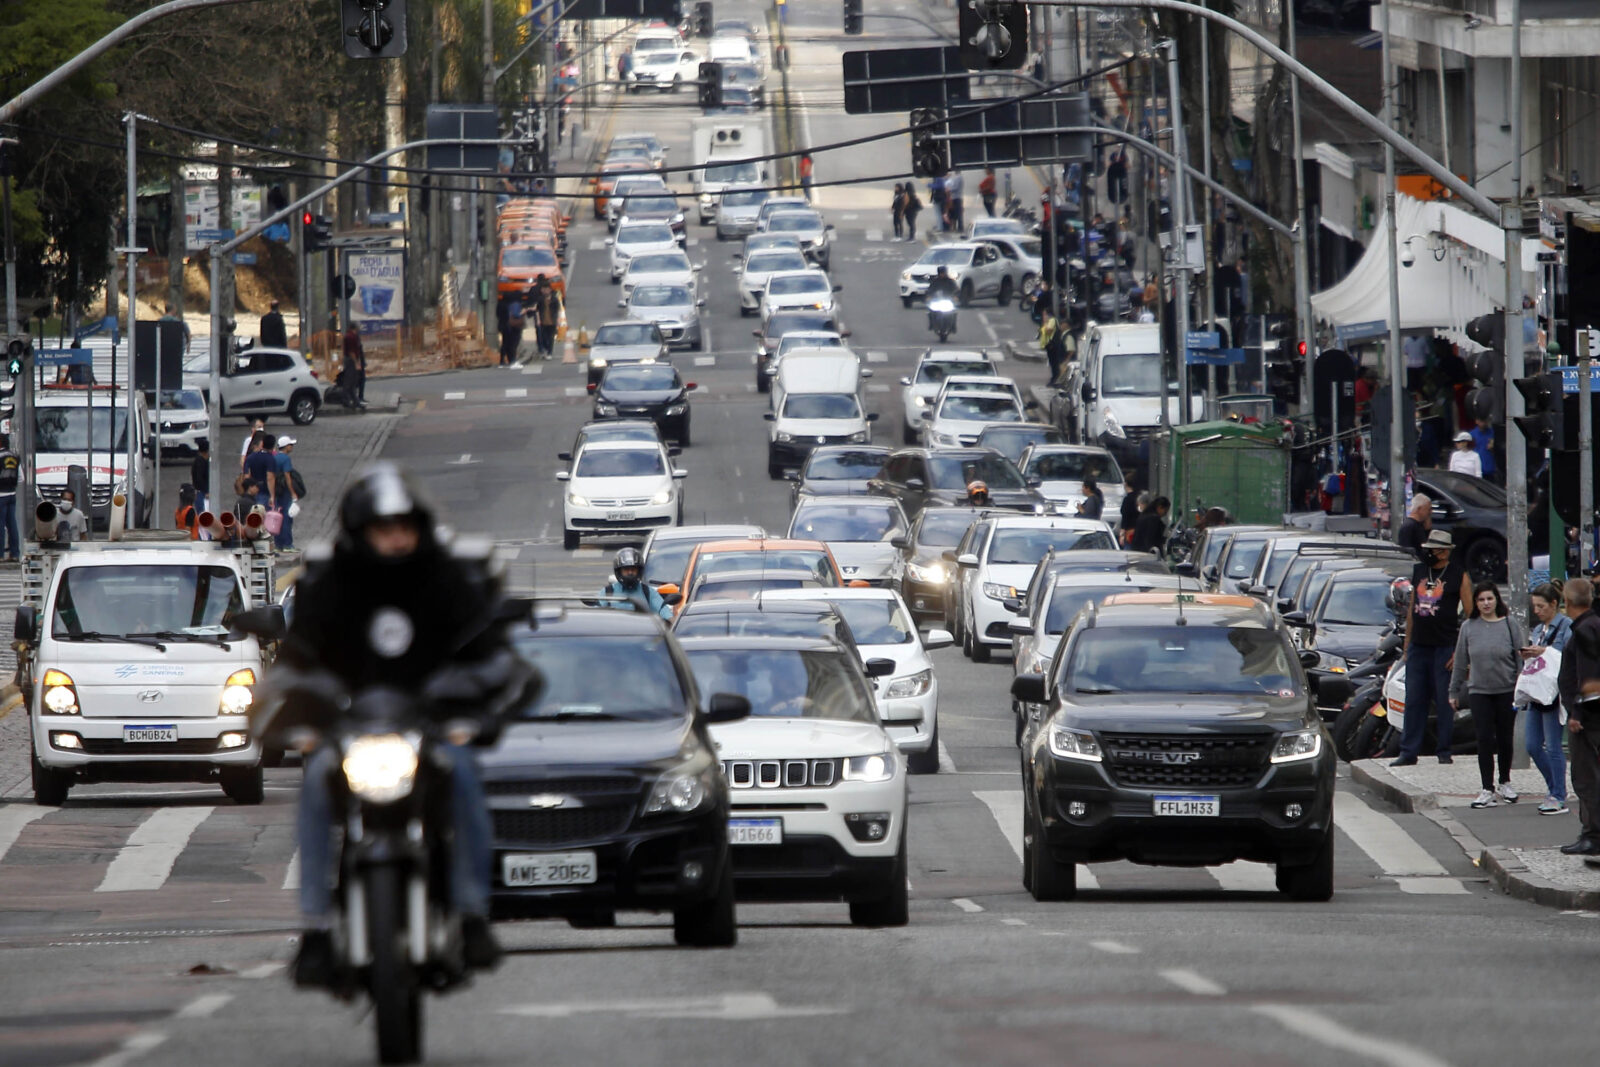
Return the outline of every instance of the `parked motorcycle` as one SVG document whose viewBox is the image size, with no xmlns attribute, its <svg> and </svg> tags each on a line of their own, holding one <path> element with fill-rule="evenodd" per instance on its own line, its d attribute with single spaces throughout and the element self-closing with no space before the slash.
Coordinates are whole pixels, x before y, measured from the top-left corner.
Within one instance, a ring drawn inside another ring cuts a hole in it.
<svg viewBox="0 0 1600 1067">
<path fill-rule="evenodd" d="M 946 341 L 950 335 L 956 332 L 957 318 L 956 304 L 951 298 L 941 296 L 931 299 L 927 304 L 930 330 L 936 332 L 940 342 Z"/>
<path fill-rule="evenodd" d="M 1346 761 L 1374 758 L 1381 753 L 1387 733 L 1386 710 L 1383 699 L 1385 686 L 1395 669 L 1404 670 L 1400 658 L 1403 653 L 1404 633 L 1398 627 L 1389 629 L 1381 639 L 1373 654 L 1348 672 L 1347 678 L 1353 689 L 1351 696 L 1345 701 L 1330 729 L 1337 756 Z M 1403 681 L 1400 697 L 1403 703 Z"/>
</svg>

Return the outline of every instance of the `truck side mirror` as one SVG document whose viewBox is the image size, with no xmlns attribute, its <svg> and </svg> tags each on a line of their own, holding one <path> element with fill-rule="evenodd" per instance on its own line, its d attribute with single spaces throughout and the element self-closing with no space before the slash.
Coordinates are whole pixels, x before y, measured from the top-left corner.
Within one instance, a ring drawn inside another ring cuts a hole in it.
<svg viewBox="0 0 1600 1067">
<path fill-rule="evenodd" d="M 14 640 L 31 644 L 37 637 L 38 624 L 37 619 L 37 609 L 31 605 L 26 604 L 18 606 L 15 613 L 14 632 Z"/>
</svg>

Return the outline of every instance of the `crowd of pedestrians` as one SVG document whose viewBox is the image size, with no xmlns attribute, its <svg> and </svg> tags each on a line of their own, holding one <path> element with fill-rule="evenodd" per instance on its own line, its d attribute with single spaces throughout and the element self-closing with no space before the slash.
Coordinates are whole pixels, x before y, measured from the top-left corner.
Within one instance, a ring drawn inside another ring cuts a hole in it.
<svg viewBox="0 0 1600 1067">
<path fill-rule="evenodd" d="M 294 522 L 300 513 L 302 499 L 307 490 L 305 479 L 295 466 L 293 458 L 298 439 L 288 434 L 276 435 L 267 429 L 266 420 L 257 418 L 243 441 L 236 468 L 228 468 L 233 497 L 219 503 L 208 498 L 211 475 L 211 441 L 201 438 L 190 467 L 190 480 L 180 487 L 179 503 L 173 519 L 178 529 L 188 529 L 197 540 L 210 534 L 203 527 L 199 517 L 208 512 L 230 511 L 241 526 L 254 514 L 259 516 L 261 527 L 280 550 L 294 549 Z"/>
</svg>

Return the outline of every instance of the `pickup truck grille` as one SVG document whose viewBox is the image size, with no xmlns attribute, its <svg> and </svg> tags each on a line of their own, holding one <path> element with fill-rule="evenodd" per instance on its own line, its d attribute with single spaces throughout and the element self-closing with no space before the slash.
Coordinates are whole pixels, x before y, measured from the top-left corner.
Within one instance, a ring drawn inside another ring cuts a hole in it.
<svg viewBox="0 0 1600 1067">
<path fill-rule="evenodd" d="M 1265 732 L 1221 735 L 1105 733 L 1099 736 L 1109 774 L 1122 785 L 1155 788 L 1178 787 L 1242 788 L 1254 784 L 1265 770 L 1275 735 Z"/>
<path fill-rule="evenodd" d="M 630 798 L 624 803 L 612 802 L 578 808 L 528 811 L 506 810 L 492 810 L 495 843 L 500 846 L 541 847 L 602 840 L 622 833 L 630 824 L 638 804 Z"/>
</svg>

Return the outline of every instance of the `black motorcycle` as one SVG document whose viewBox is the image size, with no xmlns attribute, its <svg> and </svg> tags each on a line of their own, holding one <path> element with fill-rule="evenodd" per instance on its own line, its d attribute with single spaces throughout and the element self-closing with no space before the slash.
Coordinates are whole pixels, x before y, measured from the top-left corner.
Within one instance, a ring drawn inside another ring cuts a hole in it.
<svg viewBox="0 0 1600 1067">
<path fill-rule="evenodd" d="M 1388 732 L 1385 714 L 1373 714 L 1383 695 L 1383 689 L 1391 668 L 1404 652 L 1404 630 L 1396 626 L 1387 628 L 1372 654 L 1348 672 L 1346 676 L 1352 687 L 1352 694 L 1343 704 L 1330 729 L 1337 756 L 1347 762 L 1375 758 L 1383 753 Z"/>
</svg>

